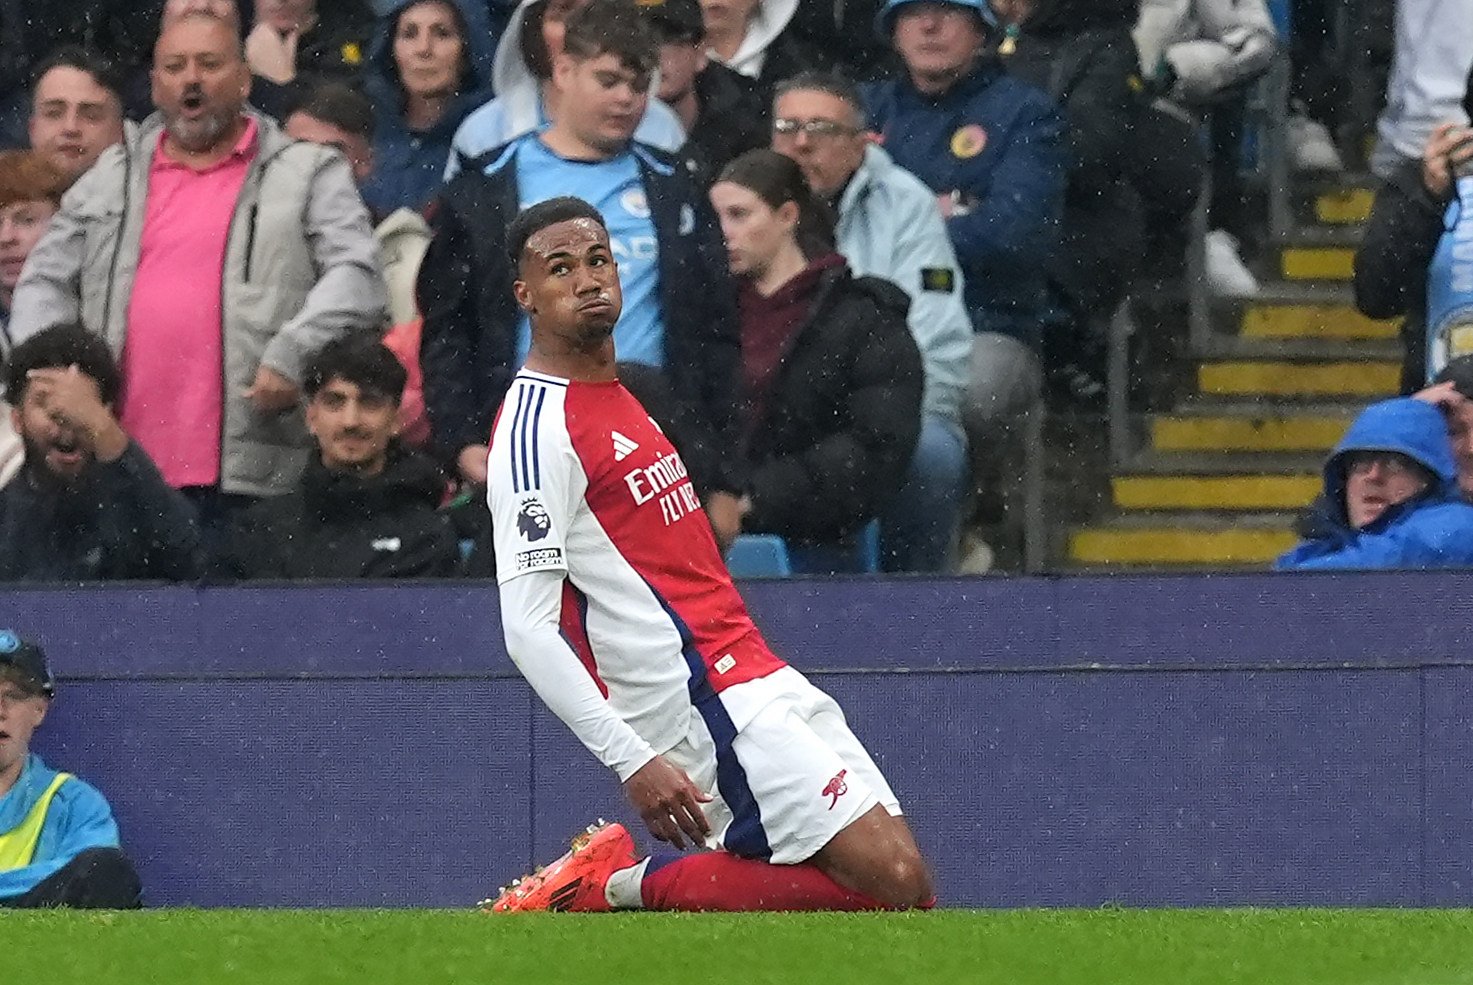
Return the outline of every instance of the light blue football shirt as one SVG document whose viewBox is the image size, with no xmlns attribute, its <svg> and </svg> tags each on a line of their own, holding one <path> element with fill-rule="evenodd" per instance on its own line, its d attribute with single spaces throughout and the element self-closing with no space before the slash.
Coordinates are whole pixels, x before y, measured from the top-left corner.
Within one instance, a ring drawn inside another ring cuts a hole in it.
<svg viewBox="0 0 1473 985">
<path fill-rule="evenodd" d="M 535 133 L 523 137 L 516 146 L 520 209 L 562 195 L 574 195 L 597 207 L 608 228 L 613 255 L 618 265 L 623 296 L 623 313 L 613 332 L 617 360 L 663 368 L 665 328 L 661 312 L 658 241 L 636 157 L 629 151 L 602 162 L 571 161 L 561 157 L 549 149 Z M 524 313 L 518 326 L 517 365 L 523 364 L 530 349 L 530 323 Z"/>
</svg>

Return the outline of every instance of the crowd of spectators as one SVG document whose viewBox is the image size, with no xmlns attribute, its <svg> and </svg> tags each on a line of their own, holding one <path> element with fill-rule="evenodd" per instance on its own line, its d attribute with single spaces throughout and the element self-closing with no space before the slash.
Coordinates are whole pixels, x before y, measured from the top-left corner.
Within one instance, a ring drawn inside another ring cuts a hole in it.
<svg viewBox="0 0 1473 985">
<path fill-rule="evenodd" d="M 626 299 L 616 338 L 623 380 L 678 443 L 722 543 L 742 533 L 777 533 L 816 571 L 845 570 L 865 532 L 877 529 L 885 571 L 948 571 L 974 498 L 1006 482 L 996 470 L 1038 401 L 1097 402 L 1103 389 L 1107 323 L 1162 239 L 1183 243 L 1188 214 L 1211 169 L 1208 277 L 1223 294 L 1257 291 L 1235 245 L 1255 235 L 1239 173 L 1245 104 L 1279 45 L 1264 0 L 803 0 L 92 0 L 41 11 L 0 3 L 0 147 L 0 242 L 0 319 L 15 411 L 0 427 L 6 537 L 62 536 L 65 523 L 90 532 L 44 561 L 4 558 L 9 577 L 160 577 L 283 578 L 444 575 L 491 568 L 478 509 L 491 422 L 529 342 L 513 300 L 504 229 L 521 207 L 565 193 L 591 201 L 608 221 Z M 1442 188 L 1427 177 L 1399 207 L 1399 231 L 1433 215 Z M 118 532 L 118 511 L 156 503 L 155 521 Z M 56 351 L 86 353 L 80 384 Z"/>
</svg>

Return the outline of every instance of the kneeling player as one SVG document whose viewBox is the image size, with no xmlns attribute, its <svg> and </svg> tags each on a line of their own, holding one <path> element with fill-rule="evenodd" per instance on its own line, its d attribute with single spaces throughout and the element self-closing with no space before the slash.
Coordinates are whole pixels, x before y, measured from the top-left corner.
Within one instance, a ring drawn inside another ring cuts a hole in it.
<svg viewBox="0 0 1473 985">
<path fill-rule="evenodd" d="M 718 851 L 638 857 L 630 834 L 618 824 L 591 828 L 565 857 L 486 904 L 492 911 L 650 909 L 691 910 L 827 910 L 925 907 L 934 902 L 928 873 L 894 795 L 834 701 L 773 654 L 752 622 L 730 579 L 682 461 L 654 421 L 616 378 L 614 334 L 623 298 L 607 231 L 597 210 L 577 198 L 559 198 L 525 209 L 507 231 L 517 269 L 516 300 L 531 322 L 531 352 L 499 411 L 490 451 L 490 493 L 504 629 L 509 652 L 534 689 L 594 755 L 616 772 L 652 836 L 677 848 L 703 845 Z"/>
</svg>

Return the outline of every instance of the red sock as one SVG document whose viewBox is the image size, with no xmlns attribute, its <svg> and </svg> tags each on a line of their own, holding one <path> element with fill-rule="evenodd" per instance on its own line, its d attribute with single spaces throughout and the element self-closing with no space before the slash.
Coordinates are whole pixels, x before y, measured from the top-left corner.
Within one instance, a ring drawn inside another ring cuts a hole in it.
<svg viewBox="0 0 1473 985">
<path fill-rule="evenodd" d="M 882 904 L 860 893 L 845 889 L 812 864 L 780 865 L 740 858 L 719 850 L 681 857 L 661 866 L 653 858 L 640 887 L 645 907 L 652 910 L 743 912 L 762 911 L 854 911 L 887 909 Z"/>
</svg>

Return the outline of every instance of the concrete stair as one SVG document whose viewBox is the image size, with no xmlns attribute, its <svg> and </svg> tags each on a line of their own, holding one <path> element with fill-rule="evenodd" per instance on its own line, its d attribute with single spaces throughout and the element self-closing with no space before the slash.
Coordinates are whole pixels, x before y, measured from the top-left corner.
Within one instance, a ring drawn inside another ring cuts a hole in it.
<svg viewBox="0 0 1473 985">
<path fill-rule="evenodd" d="M 1395 323 L 1370 320 L 1355 311 L 1350 290 L 1355 246 L 1372 199 L 1367 187 L 1354 184 L 1315 191 L 1305 201 L 1306 224 L 1278 254 L 1280 279 L 1267 284 L 1261 296 L 1216 319 L 1219 331 L 1194 354 L 1193 391 L 1169 411 L 1143 416 L 1144 450 L 1112 472 L 1105 515 L 1069 531 L 1067 563 L 1081 570 L 1144 570 L 1194 568 L 1262 568 L 1298 541 L 1292 529 L 1297 514 L 1319 493 L 1321 462 L 1365 404 L 1398 392 L 1402 355 Z"/>
</svg>

